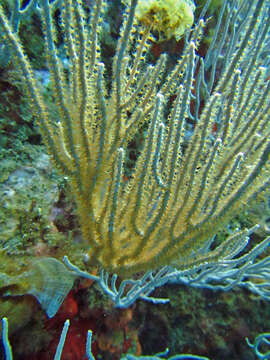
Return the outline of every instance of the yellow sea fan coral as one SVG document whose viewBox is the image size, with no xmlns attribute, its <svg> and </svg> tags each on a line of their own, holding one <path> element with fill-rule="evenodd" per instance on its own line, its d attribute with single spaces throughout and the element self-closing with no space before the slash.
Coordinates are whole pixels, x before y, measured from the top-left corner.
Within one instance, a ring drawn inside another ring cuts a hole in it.
<svg viewBox="0 0 270 360">
<path fill-rule="evenodd" d="M 174 36 L 178 41 L 186 29 L 191 27 L 193 23 L 194 19 L 193 13 L 195 9 L 195 6 L 192 0 L 140 0 L 137 7 L 136 12 L 136 17 L 142 24 L 146 26 L 150 26 L 161 34 L 166 38 L 170 38 Z"/>
</svg>

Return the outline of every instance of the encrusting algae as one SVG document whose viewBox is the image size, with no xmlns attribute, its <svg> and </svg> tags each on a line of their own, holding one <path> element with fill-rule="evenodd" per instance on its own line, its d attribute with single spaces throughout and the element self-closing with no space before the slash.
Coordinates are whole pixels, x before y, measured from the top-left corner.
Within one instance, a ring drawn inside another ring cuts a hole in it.
<svg viewBox="0 0 270 360">
<path fill-rule="evenodd" d="M 176 40 L 179 40 L 186 30 L 191 27 L 194 21 L 194 14 L 195 6 L 192 0 L 143 0 L 138 2 L 138 5 L 136 11 L 136 16 L 140 23 L 147 27 L 151 26 L 150 27 L 158 32 L 161 38 L 168 39 L 174 36 Z"/>
</svg>

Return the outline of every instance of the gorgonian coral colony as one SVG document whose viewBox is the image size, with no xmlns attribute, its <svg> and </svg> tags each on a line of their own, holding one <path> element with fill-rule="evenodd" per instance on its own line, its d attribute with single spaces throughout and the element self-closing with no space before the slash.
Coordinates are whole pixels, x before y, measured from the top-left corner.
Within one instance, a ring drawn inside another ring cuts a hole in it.
<svg viewBox="0 0 270 360">
<path fill-rule="evenodd" d="M 233 256 L 245 242 L 246 231 L 231 236 L 213 249 L 209 247 L 209 240 L 236 214 L 269 185 L 269 154 L 270 150 L 269 131 L 269 1 L 224 1 L 212 41 L 205 56 L 200 56 L 198 51 L 205 27 L 206 6 L 192 28 L 194 5 L 191 1 L 147 1 L 130 0 L 127 4 L 116 52 L 113 61 L 111 82 L 109 86 L 104 81 L 105 66 L 102 62 L 98 38 L 101 30 L 105 1 L 95 0 L 90 17 L 84 10 L 82 1 L 66 0 L 62 2 L 61 15 L 68 69 L 67 76 L 55 42 L 56 30 L 52 20 L 51 7 L 48 0 L 39 0 L 46 44 L 48 65 L 59 121 L 54 123 L 33 73 L 30 62 L 25 54 L 17 36 L 12 30 L 8 20 L 1 9 L 0 24 L 7 43 L 24 81 L 44 141 L 55 165 L 68 179 L 76 204 L 84 240 L 89 244 L 88 268 L 95 264 L 107 271 L 123 275 L 131 275 L 139 271 L 155 270 L 167 264 L 183 270 L 216 263 Z M 178 39 L 186 30 L 184 50 L 174 69 L 166 74 L 166 55 L 162 54 L 155 64 L 147 63 L 147 53 L 152 40 L 152 28 L 164 37 L 174 36 Z M 130 142 L 142 126 L 146 131 L 143 149 L 128 180 L 124 177 L 125 153 Z M 195 125 L 190 135 L 189 122 Z M 176 19 L 173 7 L 179 8 Z"/>
</svg>

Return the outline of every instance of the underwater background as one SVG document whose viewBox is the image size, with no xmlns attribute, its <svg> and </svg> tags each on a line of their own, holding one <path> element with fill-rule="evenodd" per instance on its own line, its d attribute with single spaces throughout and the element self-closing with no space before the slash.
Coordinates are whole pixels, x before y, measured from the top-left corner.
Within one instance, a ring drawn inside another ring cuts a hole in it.
<svg viewBox="0 0 270 360">
<path fill-rule="evenodd" d="M 83 243 L 74 202 L 66 178 L 59 174 L 51 162 L 44 145 L 22 85 L 23 80 L 6 52 L 0 62 L 0 293 L 0 318 L 7 315 L 9 322 L 9 338 L 15 360 L 31 359 L 48 360 L 53 359 L 65 319 L 70 319 L 70 325 L 61 359 L 72 360 L 83 359 L 85 355 L 86 335 L 88 328 L 93 331 L 92 351 L 96 359 L 109 360 L 119 360 L 128 353 L 139 356 L 156 354 L 170 348 L 169 356 L 183 353 L 205 356 L 213 360 L 250 360 L 258 358 L 246 341 L 247 337 L 252 343 L 258 334 L 270 331 L 270 303 L 260 296 L 240 287 L 227 292 L 193 288 L 179 284 L 168 284 L 155 290 L 150 296 L 171 299 L 168 304 L 153 304 L 139 300 L 127 309 L 117 309 L 96 284 L 90 280 L 76 279 L 56 315 L 49 319 L 36 298 L 32 288 L 44 288 L 47 269 L 39 260 L 50 257 L 60 260 L 66 255 L 72 254 L 72 260 L 82 264 L 81 253 L 87 246 Z M 55 106 L 52 99 L 50 78 L 47 70 L 41 23 L 36 11 L 29 11 L 20 19 L 19 36 L 35 70 L 35 74 L 42 86 L 53 115 Z M 108 70 L 106 76 L 109 83 L 110 71 L 123 15 L 124 5 L 120 0 L 108 1 L 100 36 L 101 56 Z M 262 201 L 243 213 L 239 213 L 219 235 L 221 239 L 236 229 L 250 227 L 257 222 L 263 223 L 262 229 L 251 236 L 253 243 L 259 242 L 269 233 L 270 213 L 270 197 L 265 197 Z M 165 40 L 156 31 L 147 62 L 155 63 L 160 54 L 166 51 L 170 68 L 179 60 L 184 44 L 184 38 Z M 211 1 L 207 14 L 209 19 L 198 51 L 202 57 L 211 43 L 222 1 Z M 131 140 L 125 164 L 127 178 L 131 174 L 141 149 L 144 135 L 143 129 Z M 66 274 L 61 269 L 50 278 L 55 282 L 54 292 L 60 285 L 60 278 Z M 8 13 L 12 7 L 12 0 L 0 0 L 1 4 Z M 200 10 L 206 1 L 196 0 L 195 22 Z M 27 275 L 29 263 L 38 264 L 35 274 Z M 53 13 L 56 25 L 60 22 L 61 6 Z M 60 50 L 63 42 L 60 30 L 56 40 Z M 93 1 L 87 0 L 83 3 L 86 9 L 91 9 Z M 20 5 L 26 9 L 30 1 L 25 0 Z M 5 359 L 4 350 L 1 346 L 0 359 Z M 1 277 L 2 272 L 8 274 L 9 278 Z"/>
</svg>

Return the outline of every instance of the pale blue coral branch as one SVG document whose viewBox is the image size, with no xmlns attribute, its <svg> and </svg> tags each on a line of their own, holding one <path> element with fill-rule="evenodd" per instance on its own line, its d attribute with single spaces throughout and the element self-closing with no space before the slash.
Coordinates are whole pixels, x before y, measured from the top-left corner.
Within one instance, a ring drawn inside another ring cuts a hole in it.
<svg viewBox="0 0 270 360">
<path fill-rule="evenodd" d="M 136 356 L 129 354 L 128 354 L 123 358 L 120 359 L 123 360 L 209 360 L 209 358 L 208 357 L 200 356 L 189 354 L 184 354 L 176 355 L 169 357 L 167 357 L 168 353 L 169 353 L 169 349 L 167 349 L 163 352 L 159 353 L 155 355 L 147 356 Z"/>
<path fill-rule="evenodd" d="M 64 326 L 62 330 L 59 342 L 57 346 L 56 352 L 54 358 L 54 360 L 60 360 L 63 349 L 65 343 L 66 337 L 70 323 L 71 322 L 67 319 L 64 324 Z"/>
<path fill-rule="evenodd" d="M 92 331 L 90 330 L 89 329 L 87 333 L 86 350 L 86 356 L 88 360 L 95 360 L 95 357 L 93 356 L 91 347 L 92 343 Z"/>
<path fill-rule="evenodd" d="M 4 317 L 1 322 L 2 322 L 2 341 L 4 348 L 5 356 L 5 360 L 11 360 L 13 359 L 11 346 L 10 345 L 8 337 L 8 319 Z"/>
<path fill-rule="evenodd" d="M 230 253 L 225 257 L 223 261 L 203 264 L 195 269 L 179 270 L 169 266 L 165 266 L 157 272 L 149 271 L 143 275 L 141 279 L 134 280 L 130 279 L 123 280 L 118 288 L 116 287 L 117 274 L 111 276 L 102 269 L 98 276 L 85 272 L 81 270 L 70 262 L 66 255 L 63 260 L 66 266 L 72 271 L 74 275 L 96 281 L 102 289 L 110 298 L 114 303 L 115 307 L 122 308 L 126 308 L 133 304 L 138 299 L 145 300 L 157 304 L 165 304 L 171 301 L 167 298 L 157 298 L 149 296 L 156 288 L 168 283 L 179 283 L 198 288 L 207 288 L 213 290 L 219 290 L 228 291 L 238 286 L 243 287 L 259 295 L 265 299 L 270 301 L 270 293 L 269 289 L 270 279 L 270 256 L 256 262 L 256 258 L 270 246 L 270 237 L 267 238 L 248 252 L 240 256 L 239 255 L 248 245 L 249 235 L 259 227 L 255 226 L 252 228 L 233 235 L 235 237 L 241 237 L 242 241 L 236 242 L 236 246 L 230 249 Z M 203 247 L 201 250 L 202 255 L 207 250 Z M 256 283 L 256 279 L 260 279 L 260 283 Z"/>
<path fill-rule="evenodd" d="M 270 359 L 270 350 L 267 351 L 263 353 L 259 348 L 263 343 L 269 345 L 270 345 L 270 341 L 267 339 L 270 339 L 270 333 L 261 333 L 263 334 L 259 334 L 255 339 L 254 344 L 251 343 L 247 337 L 246 340 L 246 341 L 248 345 L 252 348 L 257 357 L 261 360 L 266 360 Z"/>
<path fill-rule="evenodd" d="M 155 298 L 147 296 L 157 287 L 161 286 L 168 281 L 166 275 L 170 269 L 170 267 L 164 267 L 154 276 L 152 271 L 148 271 L 141 279 L 137 280 L 128 279 L 122 281 L 118 290 L 116 287 L 117 274 L 111 275 L 111 279 L 109 282 L 109 274 L 103 270 L 101 270 L 99 276 L 88 273 L 81 270 L 70 262 L 67 256 L 64 256 L 63 261 L 66 266 L 72 271 L 74 275 L 96 281 L 102 289 L 111 299 L 117 308 L 126 308 L 133 304 L 138 299 L 142 299 L 157 304 L 164 304 L 169 302 L 169 299 L 165 298 Z M 125 293 L 126 289 L 130 287 L 131 286 L 127 293 Z"/>
</svg>

